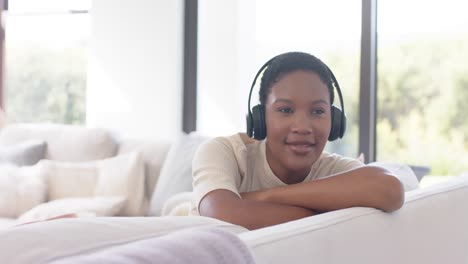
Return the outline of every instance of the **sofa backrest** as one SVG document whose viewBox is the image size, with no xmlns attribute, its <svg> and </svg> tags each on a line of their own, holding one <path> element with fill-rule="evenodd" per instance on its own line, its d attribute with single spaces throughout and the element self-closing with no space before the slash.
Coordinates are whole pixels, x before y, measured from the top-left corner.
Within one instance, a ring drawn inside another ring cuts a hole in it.
<svg viewBox="0 0 468 264">
<path fill-rule="evenodd" d="M 58 124 L 12 124 L 2 129 L 0 135 L 0 145 L 10 145 L 33 139 L 47 141 L 47 148 L 45 158 L 51 160 L 75 162 L 89 161 L 102 159 L 114 156 L 117 152 L 118 148 L 117 142 L 107 130 L 98 128 L 89 128 L 77 126 Z"/>
<path fill-rule="evenodd" d="M 468 263 L 468 177 L 458 177 L 430 187 L 407 192 L 404 206 L 399 210 L 389 214 L 370 208 L 354 208 L 344 209 L 240 234 L 241 239 L 251 248 L 257 263 L 330 263 L 378 263 L 382 264 L 399 263 Z"/>
</svg>

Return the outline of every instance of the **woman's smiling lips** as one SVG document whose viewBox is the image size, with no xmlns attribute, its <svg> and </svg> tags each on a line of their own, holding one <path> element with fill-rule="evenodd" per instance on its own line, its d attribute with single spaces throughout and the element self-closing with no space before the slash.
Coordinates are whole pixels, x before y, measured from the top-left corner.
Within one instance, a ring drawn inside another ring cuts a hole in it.
<svg viewBox="0 0 468 264">
<path fill-rule="evenodd" d="M 315 145 L 314 143 L 307 141 L 292 141 L 290 142 L 286 142 L 287 147 L 294 153 L 298 155 L 306 155 L 311 152 L 313 148 Z"/>
</svg>

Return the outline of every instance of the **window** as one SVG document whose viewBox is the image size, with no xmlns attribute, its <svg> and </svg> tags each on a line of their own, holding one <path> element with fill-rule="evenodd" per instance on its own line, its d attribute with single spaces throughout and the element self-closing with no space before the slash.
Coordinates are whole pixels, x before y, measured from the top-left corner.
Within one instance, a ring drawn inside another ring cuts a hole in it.
<svg viewBox="0 0 468 264">
<path fill-rule="evenodd" d="M 5 109 L 9 122 L 50 122 L 74 124 L 83 124 L 85 120 L 85 106 L 87 51 L 90 17 L 89 12 L 91 1 L 37 0 L 17 0 L 9 2 L 9 9 L 6 14 L 5 25 L 6 34 L 5 41 Z"/>
<path fill-rule="evenodd" d="M 377 159 L 397 161 L 430 168 L 432 175 L 460 175 L 462 171 L 468 171 L 468 113 L 466 106 L 468 99 L 468 33 L 468 17 L 464 14 L 468 7 L 467 1 L 399 1 L 379 1 L 378 11 L 378 102 L 377 147 Z"/>
<path fill-rule="evenodd" d="M 304 51 L 315 55 L 321 59 L 332 69 L 338 80 L 342 89 L 348 122 L 347 131 L 344 139 L 328 144 L 328 150 L 353 157 L 357 156 L 358 133 L 359 63 L 360 58 L 361 0 L 345 1 L 313 1 L 309 0 L 277 1 L 262 0 L 250 1 L 229 1 L 203 0 L 199 5 L 198 108 L 197 129 L 203 133 L 214 136 L 226 135 L 245 130 L 245 116 L 247 112 L 247 100 L 250 87 L 256 72 L 266 61 L 277 54 L 289 51 Z M 258 81 L 252 95 L 252 106 L 258 103 Z M 338 99 L 335 104 L 339 107 Z"/>
</svg>

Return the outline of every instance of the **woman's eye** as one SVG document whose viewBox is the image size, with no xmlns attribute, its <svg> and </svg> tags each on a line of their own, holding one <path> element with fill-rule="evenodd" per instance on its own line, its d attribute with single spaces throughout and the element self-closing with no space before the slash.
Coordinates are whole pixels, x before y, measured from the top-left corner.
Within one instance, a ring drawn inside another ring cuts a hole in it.
<svg viewBox="0 0 468 264">
<path fill-rule="evenodd" d="M 313 111 L 312 109 L 312 114 L 317 115 L 321 115 L 325 113 L 326 112 L 322 109 L 314 109 Z"/>
<path fill-rule="evenodd" d="M 282 113 L 292 113 L 293 111 L 291 108 L 287 107 L 282 107 L 284 108 L 279 108 L 278 111 Z"/>
</svg>

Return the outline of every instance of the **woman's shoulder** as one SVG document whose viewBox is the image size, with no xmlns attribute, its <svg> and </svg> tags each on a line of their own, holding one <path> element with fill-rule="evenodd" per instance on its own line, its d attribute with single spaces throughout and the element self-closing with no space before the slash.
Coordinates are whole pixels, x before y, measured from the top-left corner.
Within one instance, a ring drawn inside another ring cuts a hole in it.
<svg viewBox="0 0 468 264">
<path fill-rule="evenodd" d="M 231 151 L 235 154 L 245 151 L 247 146 L 252 144 L 260 142 L 249 137 L 244 133 L 238 133 L 228 136 L 215 137 L 208 140 L 203 143 L 201 147 L 203 149 L 208 149 L 211 151 L 216 151 L 216 152 L 224 150 L 225 151 Z"/>
<path fill-rule="evenodd" d="M 256 159 L 248 158 L 252 157 L 252 153 L 256 153 L 255 150 L 258 150 L 261 141 L 253 140 L 255 139 L 250 140 L 244 133 L 238 133 L 230 136 L 218 137 L 212 138 L 204 142 L 198 149 L 194 157 L 193 163 L 195 167 L 205 164 L 210 164 L 218 166 L 229 167 L 225 164 L 229 164 L 237 166 L 242 175 L 246 173 L 247 166 Z"/>
<path fill-rule="evenodd" d="M 344 162 L 349 162 L 358 164 L 362 165 L 363 164 L 360 160 L 358 156 L 358 158 L 353 158 L 345 156 L 335 153 L 331 153 L 324 151 L 323 151 L 320 157 L 320 160 L 325 163 Z"/>
<path fill-rule="evenodd" d="M 210 139 L 205 142 L 205 144 L 230 146 L 234 148 L 243 147 L 244 147 L 250 144 L 258 143 L 259 141 L 256 140 L 250 137 L 245 133 L 240 132 L 229 136 L 225 136 L 215 137 Z"/>
</svg>

